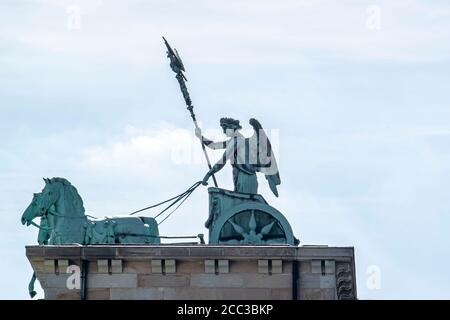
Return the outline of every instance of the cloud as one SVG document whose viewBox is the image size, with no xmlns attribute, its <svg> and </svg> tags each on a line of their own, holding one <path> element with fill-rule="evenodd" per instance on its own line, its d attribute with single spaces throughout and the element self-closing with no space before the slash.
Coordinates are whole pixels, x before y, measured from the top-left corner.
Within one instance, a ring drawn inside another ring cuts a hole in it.
<svg viewBox="0 0 450 320">
<path fill-rule="evenodd" d="M 36 23 L 43 18 L 40 14 L 28 17 L 37 25 L 33 29 L 16 24 L 11 28 L 0 33 L 7 37 L 36 50 L 50 50 L 106 59 L 123 59 L 129 63 L 154 64 L 160 61 L 152 58 L 152 52 L 164 51 L 161 41 L 161 35 L 165 35 L 180 47 L 182 54 L 190 56 L 190 63 L 273 65 L 310 63 L 321 57 L 349 61 L 385 61 L 420 62 L 447 61 L 450 46 L 446 40 L 449 36 L 450 6 L 437 3 L 425 4 L 421 1 L 379 2 L 382 25 L 378 31 L 369 30 L 366 25 L 368 17 L 366 10 L 370 3 L 353 2 L 309 1 L 227 1 L 220 4 L 200 1 L 187 4 L 175 4 L 169 1 L 166 5 L 156 6 L 159 2 L 130 1 L 126 3 L 114 1 L 57 1 L 35 0 L 47 24 Z M 82 11 L 80 32 L 72 32 L 66 28 L 67 12 L 49 9 L 53 7 L 63 8 L 73 4 L 79 5 Z"/>
<path fill-rule="evenodd" d="M 165 124 L 149 129 L 138 129 L 132 126 L 126 128 L 125 133 L 119 141 L 109 142 L 105 145 L 96 146 L 92 146 L 83 150 L 82 153 L 83 159 L 80 163 L 91 170 L 108 171 L 117 171 L 124 170 L 127 174 L 138 175 L 145 175 L 150 178 L 156 175 L 164 174 L 164 169 L 168 169 L 174 165 L 186 163 L 192 164 L 192 152 L 193 136 L 192 132 L 182 128 L 178 128 L 170 124 Z"/>
<path fill-rule="evenodd" d="M 129 125 L 119 137 L 99 145 L 90 146 L 81 151 L 82 157 L 80 164 L 88 169 L 98 172 L 113 172 L 123 171 L 127 174 L 153 176 L 158 176 L 166 170 L 173 171 L 173 167 L 184 168 L 205 166 L 206 162 L 198 140 L 194 135 L 193 131 L 178 127 L 170 123 L 161 123 L 144 128 L 139 128 Z M 202 134 L 215 141 L 224 141 L 225 137 L 220 129 L 205 129 Z M 279 143 L 278 130 L 266 130 L 272 141 L 275 155 L 277 158 Z M 224 150 L 215 151 L 208 149 L 209 158 L 212 164 L 219 160 Z M 252 129 L 246 128 L 241 131 L 246 137 L 254 134 Z"/>
<path fill-rule="evenodd" d="M 90 13 L 101 8 L 105 4 L 104 0 L 30 0 L 39 5 L 59 7 L 66 9 L 72 6 L 77 6 L 83 9 L 82 13 Z"/>
</svg>

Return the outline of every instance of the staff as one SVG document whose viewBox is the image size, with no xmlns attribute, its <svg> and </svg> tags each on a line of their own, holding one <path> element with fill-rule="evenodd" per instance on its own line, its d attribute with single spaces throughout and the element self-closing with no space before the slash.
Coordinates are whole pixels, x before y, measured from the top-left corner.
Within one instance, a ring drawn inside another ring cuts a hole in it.
<svg viewBox="0 0 450 320">
<path fill-rule="evenodd" d="M 197 123 L 196 117 L 193 111 L 193 106 L 186 85 L 187 78 L 185 77 L 183 73 L 185 69 L 181 59 L 176 49 L 172 49 L 166 39 L 163 36 L 163 39 L 167 48 L 167 56 L 170 60 L 170 66 L 172 70 L 176 73 L 176 79 L 178 80 L 185 102 L 190 113 L 191 118 L 192 118 L 196 129 L 200 128 Z M 209 168 L 211 171 L 212 167 L 209 158 L 204 145 L 203 141 L 201 141 L 202 149 L 206 159 Z M 214 175 L 212 175 L 215 187 L 219 187 L 218 186 L 216 179 Z"/>
</svg>

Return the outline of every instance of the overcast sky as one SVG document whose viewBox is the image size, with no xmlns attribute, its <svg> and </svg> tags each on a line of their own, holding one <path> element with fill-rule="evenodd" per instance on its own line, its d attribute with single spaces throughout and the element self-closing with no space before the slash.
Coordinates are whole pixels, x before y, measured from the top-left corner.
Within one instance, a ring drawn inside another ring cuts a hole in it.
<svg viewBox="0 0 450 320">
<path fill-rule="evenodd" d="M 238 118 L 249 134 L 248 118 L 257 117 L 275 142 L 282 182 L 277 199 L 272 195 L 263 177 L 259 176 L 260 192 L 269 203 L 285 214 L 302 244 L 322 244 L 355 247 L 359 299 L 419 298 L 450 298 L 449 248 L 450 206 L 450 5 L 447 1 L 313 1 L 291 0 L 280 1 L 232 0 L 222 1 L 66 0 L 0 0 L 0 229 L 1 235 L 0 298 L 28 299 L 27 286 L 32 270 L 25 256 L 25 245 L 36 243 L 37 229 L 20 225 L 20 218 L 35 192 L 41 191 L 44 185 L 42 177 L 66 177 L 77 188 L 83 199 L 87 213 L 98 217 L 126 213 L 160 201 L 179 193 L 203 177 L 207 168 L 173 73 L 169 67 L 161 37 L 165 35 L 182 55 L 197 116 L 205 132 L 220 139 L 218 118 L 225 116 Z M 159 229 L 163 236 L 207 234 L 203 226 L 208 214 L 207 188 L 202 187 Z M 232 188 L 231 169 L 228 164 L 217 176 L 220 187 Z M 375 273 L 380 275 L 380 289 L 368 284 Z M 216 160 L 220 154 L 210 153 Z"/>
</svg>

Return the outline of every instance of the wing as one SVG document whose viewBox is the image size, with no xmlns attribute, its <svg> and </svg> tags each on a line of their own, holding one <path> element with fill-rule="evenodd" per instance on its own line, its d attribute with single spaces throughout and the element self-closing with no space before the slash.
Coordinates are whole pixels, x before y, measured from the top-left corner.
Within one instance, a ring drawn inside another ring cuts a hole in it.
<svg viewBox="0 0 450 320">
<path fill-rule="evenodd" d="M 277 185 L 281 185 L 281 181 L 277 164 L 275 157 L 272 151 L 272 147 L 270 142 L 264 130 L 258 120 L 252 118 L 249 122 L 252 126 L 254 130 L 253 136 L 249 138 L 250 149 L 249 151 L 250 155 L 250 159 L 256 170 L 264 174 L 274 195 L 278 197 Z"/>
</svg>

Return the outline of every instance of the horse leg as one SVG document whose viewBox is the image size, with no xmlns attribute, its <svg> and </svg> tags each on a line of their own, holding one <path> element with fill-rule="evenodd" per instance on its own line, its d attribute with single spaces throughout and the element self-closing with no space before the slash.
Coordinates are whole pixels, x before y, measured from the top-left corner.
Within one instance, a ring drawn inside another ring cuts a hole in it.
<svg viewBox="0 0 450 320">
<path fill-rule="evenodd" d="M 34 292 L 34 285 L 36 280 L 36 276 L 34 272 L 32 276 L 32 277 L 29 283 L 28 288 L 29 294 L 32 299 L 36 294 L 37 294 L 35 290 Z"/>
<path fill-rule="evenodd" d="M 155 219 L 150 217 L 140 217 L 144 224 L 148 225 L 148 229 L 146 226 L 146 230 L 147 229 L 149 234 L 147 243 L 159 244 L 160 242 L 159 234 L 158 225 Z"/>
<path fill-rule="evenodd" d="M 40 229 L 38 235 L 38 244 L 41 245 L 47 245 L 50 237 L 50 233 L 46 230 L 42 229 Z"/>
</svg>

